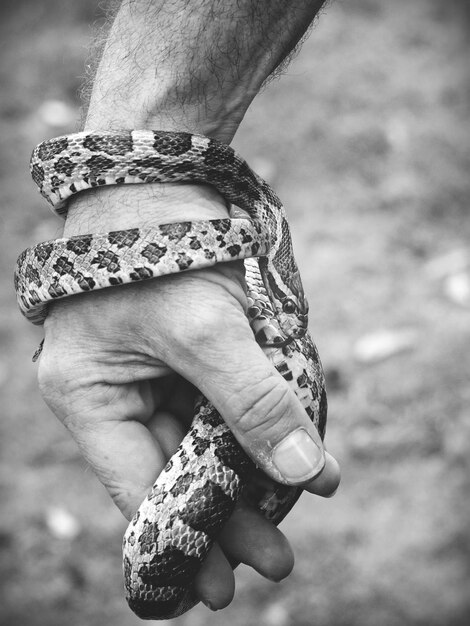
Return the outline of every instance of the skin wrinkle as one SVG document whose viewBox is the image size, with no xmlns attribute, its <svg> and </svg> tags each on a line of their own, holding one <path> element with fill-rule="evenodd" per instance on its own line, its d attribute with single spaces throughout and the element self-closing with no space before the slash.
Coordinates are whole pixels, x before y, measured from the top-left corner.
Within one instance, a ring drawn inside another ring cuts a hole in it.
<svg viewBox="0 0 470 626">
<path fill-rule="evenodd" d="M 280 385 L 278 380 L 273 371 L 268 371 L 261 381 L 257 380 L 252 384 L 256 389 L 256 393 L 251 393 L 250 387 L 247 388 L 247 397 L 251 400 L 257 398 L 248 404 L 241 402 L 246 398 L 240 397 L 227 397 L 227 404 L 230 403 L 237 407 L 238 422 L 234 422 L 244 434 L 253 435 L 259 427 L 263 433 L 263 438 L 267 436 L 266 427 L 275 427 L 275 423 L 273 423 L 273 416 L 277 416 L 279 405 L 285 405 L 286 410 L 281 413 L 287 413 L 290 407 L 290 389 Z"/>
</svg>

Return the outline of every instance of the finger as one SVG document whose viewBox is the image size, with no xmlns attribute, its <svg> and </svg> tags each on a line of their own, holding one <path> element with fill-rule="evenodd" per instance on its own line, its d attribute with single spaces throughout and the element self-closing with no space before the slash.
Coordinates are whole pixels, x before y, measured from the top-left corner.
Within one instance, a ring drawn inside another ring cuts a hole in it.
<svg viewBox="0 0 470 626">
<path fill-rule="evenodd" d="M 66 426 L 77 443 L 85 459 L 90 465 L 113 499 L 127 519 L 131 518 L 148 492 L 156 477 L 162 470 L 166 463 L 166 455 L 154 437 L 142 422 L 147 422 L 153 407 L 148 401 L 151 394 L 145 391 L 145 385 L 139 384 L 117 385 L 94 384 L 85 388 L 78 387 L 66 393 L 44 393 L 44 398 L 56 415 Z"/>
<path fill-rule="evenodd" d="M 231 517 L 219 535 L 218 540 L 225 553 L 232 561 L 244 563 L 252 567 L 259 573 L 270 580 L 278 582 L 290 574 L 294 565 L 294 556 L 289 543 L 281 531 L 258 512 L 245 504 L 239 503 Z"/>
<path fill-rule="evenodd" d="M 233 598 L 235 587 L 235 582 L 233 570 L 218 543 L 214 544 L 197 575 L 195 581 L 195 590 L 202 602 L 212 610 L 218 610 L 224 608 L 230 603 Z"/>
<path fill-rule="evenodd" d="M 155 479 L 165 467 L 167 459 L 165 454 L 146 427 L 137 422 L 118 419 L 111 419 L 99 422 L 91 429 L 85 425 L 76 429 L 72 427 L 70 429 L 85 459 L 90 465 L 126 519 L 130 520 L 148 493 Z"/>
<path fill-rule="evenodd" d="M 167 462 L 174 453 L 175 453 L 186 433 L 186 429 L 179 419 L 178 420 L 173 414 L 166 412 L 159 412 L 147 423 L 147 427 L 152 435 L 157 440 Z"/>
</svg>

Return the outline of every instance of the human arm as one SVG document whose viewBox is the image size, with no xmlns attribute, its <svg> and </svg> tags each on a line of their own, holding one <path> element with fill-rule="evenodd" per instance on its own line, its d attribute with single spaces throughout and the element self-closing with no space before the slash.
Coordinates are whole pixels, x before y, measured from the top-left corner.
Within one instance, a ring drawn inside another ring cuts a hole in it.
<svg viewBox="0 0 470 626">
<path fill-rule="evenodd" d="M 131 516 L 179 440 L 189 413 L 192 393 L 184 379 L 203 391 L 224 417 L 241 443 L 270 476 L 282 479 L 272 459 L 273 449 L 291 432 L 302 425 L 311 435 L 313 452 L 303 457 L 314 462 L 303 478 L 309 481 L 324 467 L 320 440 L 298 401 L 255 343 L 245 315 L 246 303 L 241 265 L 224 265 L 214 269 L 76 297 L 53 306 L 46 322 L 46 342 L 40 365 L 40 381 L 46 400 L 71 431 L 86 457 L 127 517 Z M 142 127 L 198 132 L 229 140 L 259 85 L 286 51 L 265 51 L 266 30 L 258 25 L 269 15 L 248 13 L 255 3 L 231 3 L 125 2 L 117 15 L 97 77 L 86 124 L 89 129 Z M 225 204 L 212 188 L 186 185 L 147 185 L 89 192 L 70 204 L 65 235 L 120 229 L 135 225 L 226 216 Z M 248 561 L 264 574 L 278 579 L 287 573 L 291 565 L 289 550 L 279 532 L 246 509 L 237 512 L 199 577 L 199 595 L 216 607 L 227 600 L 233 580 L 223 551 L 231 558 Z M 204 69 L 208 51 L 198 44 L 193 54 L 203 56 L 189 70 L 191 79 L 184 83 L 184 63 L 192 51 L 184 47 L 195 38 L 195 33 L 217 43 L 222 74 Z M 238 71 L 224 82 L 231 61 L 220 39 L 223 33 L 232 32 L 232 42 L 240 40 L 240 30 L 232 31 L 233 24 L 244 24 L 244 45 L 237 52 Z M 328 493 L 337 486 L 337 468 L 330 456 L 324 470 L 307 488 L 313 492 Z M 300 37 L 297 20 L 296 25 L 288 44 Z M 170 6 L 174 20 L 161 23 Z M 219 20 L 208 20 L 208 6 Z M 246 536 L 254 532 L 250 552 Z M 231 20 L 226 17 L 227 6 L 232 9 Z M 201 76 L 193 76 L 199 67 L 204 68 Z M 219 28 L 209 36 L 213 22 Z M 295 483 L 299 477 L 283 477 Z M 264 50 L 258 53 L 261 36 Z M 158 80 L 151 82 L 157 68 Z M 172 56 L 166 56 L 171 43 Z M 183 50 L 173 48 L 179 42 Z"/>
</svg>

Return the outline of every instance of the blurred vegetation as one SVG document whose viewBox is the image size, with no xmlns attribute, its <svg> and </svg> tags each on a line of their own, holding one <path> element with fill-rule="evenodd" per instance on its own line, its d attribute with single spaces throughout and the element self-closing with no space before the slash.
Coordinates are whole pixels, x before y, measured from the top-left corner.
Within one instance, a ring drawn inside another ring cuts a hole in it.
<svg viewBox="0 0 470 626">
<path fill-rule="evenodd" d="M 237 574 L 237 597 L 226 611 L 213 615 L 201 606 L 173 623 L 180 626 L 314 626 L 463 626 L 470 623 L 470 542 L 469 523 L 470 429 L 469 160 L 470 84 L 468 68 L 469 4 L 464 0 L 394 0 L 350 0 L 331 4 L 287 74 L 264 91 L 253 105 L 234 144 L 275 187 L 289 210 L 298 259 L 311 303 L 311 326 L 327 370 L 330 402 L 328 445 L 342 463 L 344 476 L 342 488 L 332 501 L 304 497 L 283 525 L 298 555 L 294 574 L 276 587 L 243 567 Z M 127 609 L 122 593 L 120 543 L 125 524 L 59 424 L 43 404 L 36 389 L 35 366 L 29 361 L 42 333 L 21 319 L 15 307 L 11 275 L 16 256 L 26 245 L 60 234 L 60 224 L 37 195 L 27 171 L 30 150 L 41 139 L 77 129 L 78 96 L 95 28 L 104 18 L 97 0 L 3 1 L 0 29 L 0 173 L 1 219 L 0 386 L 1 392 L 0 457 L 0 624 L 7 626 L 121 626 L 141 623 Z"/>
</svg>

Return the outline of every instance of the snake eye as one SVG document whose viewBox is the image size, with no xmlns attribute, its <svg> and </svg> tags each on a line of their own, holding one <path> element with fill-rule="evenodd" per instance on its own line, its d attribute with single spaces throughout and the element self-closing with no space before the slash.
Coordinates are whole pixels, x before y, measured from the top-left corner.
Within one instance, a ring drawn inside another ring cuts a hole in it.
<svg viewBox="0 0 470 626">
<path fill-rule="evenodd" d="M 284 312 L 290 314 L 295 312 L 296 310 L 296 306 L 294 302 L 290 299 L 286 299 L 288 300 L 285 300 L 282 307 Z"/>
</svg>

